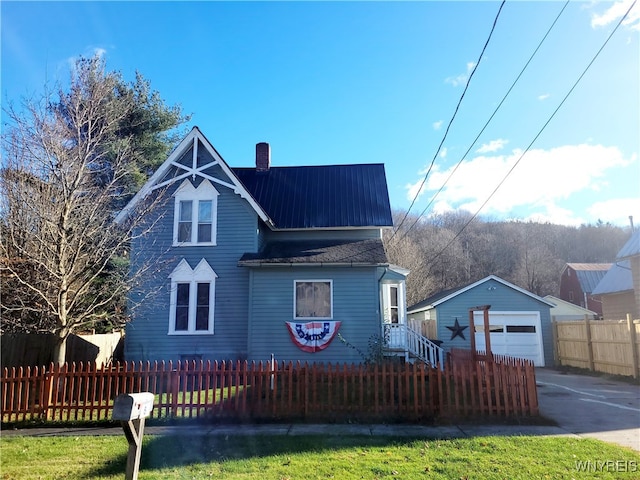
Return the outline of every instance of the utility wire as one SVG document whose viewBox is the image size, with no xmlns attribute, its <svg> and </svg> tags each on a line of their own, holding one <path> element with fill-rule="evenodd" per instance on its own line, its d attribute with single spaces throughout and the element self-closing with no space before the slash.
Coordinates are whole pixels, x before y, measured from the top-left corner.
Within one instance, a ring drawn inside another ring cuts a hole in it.
<svg viewBox="0 0 640 480">
<path fill-rule="evenodd" d="M 448 124 L 443 137 L 434 155 L 426 173 L 408 209 L 399 225 L 390 238 L 389 241 L 391 241 L 407 219 L 409 213 L 417 200 L 434 165 L 438 155 L 446 139 L 451 126 L 457 114 L 463 99 L 468 89 L 470 83 L 483 57 L 485 51 L 491 39 L 501 12 L 506 0 L 503 0 L 495 17 L 491 30 L 477 61 L 472 70 L 457 104 L 454 112 Z"/>
<path fill-rule="evenodd" d="M 617 30 L 627 17 L 631 10 L 635 5 L 638 0 L 634 0 L 624 15 L 611 32 L 603 44 L 596 53 L 570 89 L 548 119 L 543 125 L 536 135 L 511 168 L 506 174 L 487 198 L 469 220 L 465 223 L 457 234 L 435 255 L 426 263 L 427 267 L 431 265 L 462 233 L 466 228 L 476 217 L 502 185 L 517 166 L 525 155 L 536 141 L 569 97 L 608 43 Z"/>
<path fill-rule="evenodd" d="M 411 230 L 425 214 L 428 209 L 433 203 L 435 199 L 442 191 L 448 182 L 466 158 L 480 137 L 484 132 L 515 86 L 547 38 L 553 28 L 568 5 L 571 0 L 567 0 L 551 25 L 513 82 L 510 87 L 489 118 L 461 158 L 445 180 L 443 184 L 430 200 L 428 204 L 407 230 L 404 231 L 402 237 L 397 241 L 399 242 L 406 237 Z"/>
</svg>

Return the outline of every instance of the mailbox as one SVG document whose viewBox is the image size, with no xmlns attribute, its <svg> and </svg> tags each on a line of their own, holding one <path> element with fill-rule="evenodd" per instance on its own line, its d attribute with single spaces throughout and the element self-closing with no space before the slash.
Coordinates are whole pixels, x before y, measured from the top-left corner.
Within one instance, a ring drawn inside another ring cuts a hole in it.
<svg viewBox="0 0 640 480">
<path fill-rule="evenodd" d="M 124 394 L 118 395 L 115 399 L 112 414 L 112 420 L 119 420 L 122 426 L 129 445 L 125 475 L 125 480 L 137 480 L 138 476 L 141 454 L 142 441 L 145 423 L 146 418 L 150 416 L 153 408 L 154 396 L 152 392 L 141 392 L 143 393 Z"/>
<path fill-rule="evenodd" d="M 151 392 L 143 392 L 142 393 L 124 394 L 119 395 L 115 398 L 112 416 L 113 420 L 129 421 L 149 417 L 153 408 L 154 396 Z"/>
</svg>

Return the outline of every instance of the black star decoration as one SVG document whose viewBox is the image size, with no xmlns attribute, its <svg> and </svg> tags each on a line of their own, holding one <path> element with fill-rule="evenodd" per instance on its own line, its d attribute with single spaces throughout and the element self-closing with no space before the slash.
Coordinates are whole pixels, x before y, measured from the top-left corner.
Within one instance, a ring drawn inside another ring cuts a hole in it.
<svg viewBox="0 0 640 480">
<path fill-rule="evenodd" d="M 452 333 L 450 341 L 451 339 L 452 341 L 455 337 L 460 336 L 463 340 L 467 340 L 466 339 L 463 332 L 469 326 L 461 326 L 458 321 L 458 320 L 456 316 L 454 326 L 448 326 L 445 328 L 449 329 Z"/>
</svg>

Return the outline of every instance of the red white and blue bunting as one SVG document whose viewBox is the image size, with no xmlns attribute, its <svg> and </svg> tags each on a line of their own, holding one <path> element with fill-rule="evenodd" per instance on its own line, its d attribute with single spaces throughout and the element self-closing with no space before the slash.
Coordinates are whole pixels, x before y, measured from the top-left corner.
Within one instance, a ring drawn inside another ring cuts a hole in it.
<svg viewBox="0 0 640 480">
<path fill-rule="evenodd" d="M 285 322 L 293 342 L 303 351 L 313 353 L 327 348 L 335 336 L 341 324 L 341 321 L 314 321 L 306 323 L 290 322 Z"/>
</svg>

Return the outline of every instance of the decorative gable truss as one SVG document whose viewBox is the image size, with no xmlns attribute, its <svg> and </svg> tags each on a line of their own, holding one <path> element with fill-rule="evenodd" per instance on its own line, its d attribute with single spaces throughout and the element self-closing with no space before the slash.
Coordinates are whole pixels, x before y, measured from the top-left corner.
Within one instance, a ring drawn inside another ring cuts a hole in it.
<svg viewBox="0 0 640 480">
<path fill-rule="evenodd" d="M 193 182 L 198 177 L 208 181 L 204 188 L 211 188 L 209 199 L 213 200 L 219 194 L 213 185 L 219 185 L 230 189 L 248 202 L 262 220 L 272 228 L 273 222 L 262 208 L 249 193 L 219 154 L 197 127 L 193 127 L 190 133 L 184 138 L 167 159 L 121 212 L 117 216 L 115 221 L 119 223 L 125 220 L 129 212 L 135 208 L 139 202 L 156 190 L 167 187 L 177 182 L 184 181 L 176 193 L 176 202 L 179 202 L 177 193 L 190 184 L 198 198 L 204 191 L 199 192 L 202 183 L 197 189 L 186 179 L 190 178 Z M 222 169 L 229 181 L 217 178 L 207 173 L 208 169 L 216 166 Z M 199 154 L 199 148 L 204 148 L 212 161 L 203 161 L 204 156 Z M 177 240 L 178 235 L 177 230 L 174 234 L 174 244 L 181 244 Z M 194 215 L 200 213 L 196 210 L 192 210 L 192 220 L 195 224 Z M 190 243 L 197 243 L 192 240 L 198 232 L 192 229 L 192 239 Z M 191 149 L 191 158 L 187 159 L 186 155 Z M 179 213 L 179 206 L 176 206 L 176 219 Z M 210 244 L 216 244 L 213 235 Z M 172 168 L 176 172 L 171 172 Z"/>
</svg>

